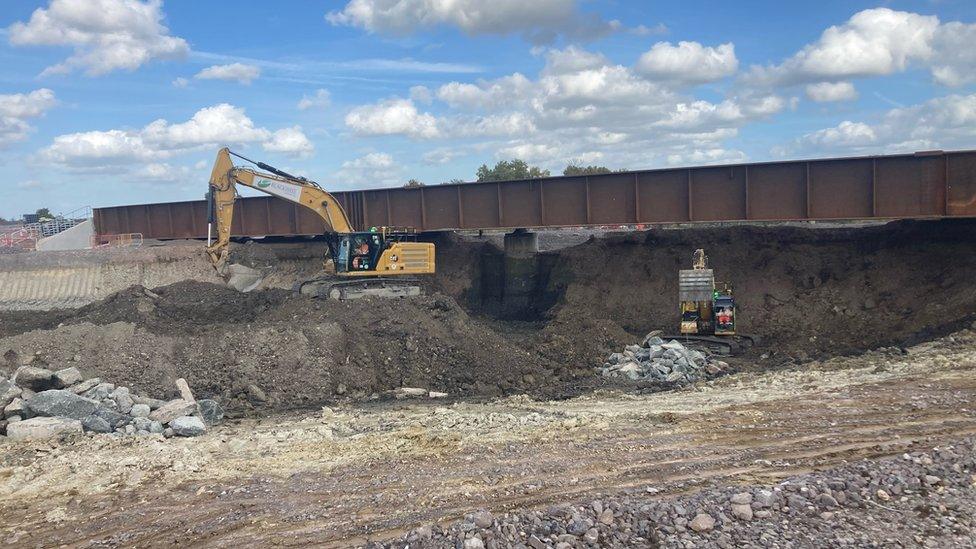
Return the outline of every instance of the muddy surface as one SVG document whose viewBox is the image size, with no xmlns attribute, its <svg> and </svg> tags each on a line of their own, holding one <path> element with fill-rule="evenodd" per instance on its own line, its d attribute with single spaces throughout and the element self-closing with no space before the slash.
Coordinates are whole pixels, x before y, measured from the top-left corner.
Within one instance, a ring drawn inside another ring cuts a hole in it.
<svg viewBox="0 0 976 549">
<path fill-rule="evenodd" d="M 7 546 L 212 546 L 216 547 L 315 546 L 348 547 L 401 536 L 420 524 L 453 521 L 480 507 L 498 513 L 564 502 L 587 504 L 595 498 L 637 492 L 659 498 L 732 483 L 768 484 L 783 478 L 848 462 L 932 448 L 976 433 L 976 334 L 968 330 L 900 352 L 888 351 L 830 360 L 774 372 L 737 374 L 681 390 L 641 396 L 616 392 L 599 392 L 557 403 L 521 397 L 443 405 L 389 403 L 235 421 L 197 440 L 83 438 L 66 444 L 10 443 L 0 445 L 0 537 Z"/>
</svg>

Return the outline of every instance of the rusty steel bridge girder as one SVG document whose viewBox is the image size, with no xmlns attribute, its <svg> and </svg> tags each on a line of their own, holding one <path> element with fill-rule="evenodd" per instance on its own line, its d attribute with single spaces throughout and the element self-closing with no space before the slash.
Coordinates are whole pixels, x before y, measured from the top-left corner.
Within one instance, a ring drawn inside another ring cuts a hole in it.
<svg viewBox="0 0 976 549">
<path fill-rule="evenodd" d="M 423 232 L 453 230 L 712 222 L 897 219 L 912 218 L 976 217 L 976 151 L 931 152 L 910 154 L 659 169 L 584 176 L 569 176 L 497 182 L 483 182 L 334 192 L 357 231 L 376 226 L 410 227 Z M 98 208 L 93 211 L 97 235 L 140 233 L 147 239 L 206 238 L 207 206 L 205 200 Z M 321 234 L 324 228 L 318 217 L 297 205 L 270 196 L 239 199 L 231 232 L 236 236 L 284 236 Z"/>
</svg>

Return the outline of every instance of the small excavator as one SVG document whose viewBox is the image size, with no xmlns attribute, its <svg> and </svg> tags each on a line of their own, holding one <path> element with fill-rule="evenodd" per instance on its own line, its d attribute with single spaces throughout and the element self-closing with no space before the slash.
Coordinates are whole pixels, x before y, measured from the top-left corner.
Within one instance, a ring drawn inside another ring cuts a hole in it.
<svg viewBox="0 0 976 549">
<path fill-rule="evenodd" d="M 708 268 L 708 261 L 704 249 L 698 249 L 694 252 L 692 269 L 679 270 L 679 295 L 681 319 L 679 332 L 683 335 L 718 335 L 735 336 L 735 304 L 731 284 L 721 282 L 717 287 L 714 277 L 713 270 Z"/>
<path fill-rule="evenodd" d="M 353 229 L 341 204 L 317 183 L 303 177 L 295 176 L 262 162 L 253 161 L 223 147 L 218 153 L 211 175 L 207 197 L 209 208 L 207 252 L 215 268 L 222 276 L 230 277 L 240 265 L 228 264 L 231 229 L 238 184 L 296 203 L 316 213 L 326 225 L 324 234 L 330 253 L 324 265 L 325 275 L 297 283 L 294 289 L 302 294 L 344 300 L 368 296 L 395 297 L 418 295 L 422 292 L 415 275 L 435 273 L 435 250 L 433 244 L 413 241 L 417 234 L 409 230 L 380 227 L 358 232 Z M 234 166 L 232 155 L 256 166 L 260 171 L 248 167 Z M 256 281 L 241 289 L 248 292 L 261 282 L 257 276 Z M 216 225 L 216 239 L 212 232 Z"/>
</svg>

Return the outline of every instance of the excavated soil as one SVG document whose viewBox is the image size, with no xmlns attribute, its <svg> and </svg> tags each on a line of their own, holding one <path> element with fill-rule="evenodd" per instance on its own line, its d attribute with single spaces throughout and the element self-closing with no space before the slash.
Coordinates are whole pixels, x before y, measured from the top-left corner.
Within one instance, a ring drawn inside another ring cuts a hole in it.
<svg viewBox="0 0 976 549">
<path fill-rule="evenodd" d="M 146 394 L 165 396 L 174 394 L 173 379 L 183 376 L 199 395 L 220 398 L 236 413 L 253 409 L 276 410 L 317 406 L 346 398 L 365 399 L 399 387 L 420 387 L 453 395 L 472 394 L 491 396 L 520 391 L 544 391 L 546 361 L 513 345 L 482 322 L 472 318 L 449 297 L 437 294 L 394 301 L 368 298 L 351 302 L 311 299 L 278 289 L 243 294 L 217 285 L 189 281 L 149 290 L 136 286 L 78 310 L 57 312 L 57 325 L 32 326 L 22 320 L 20 333 L 0 339 L 0 351 L 6 352 L 7 371 L 28 360 L 58 368 L 74 364 L 87 375 L 98 376 Z M 6 331 L 12 331 L 12 322 L 6 322 Z"/>
<path fill-rule="evenodd" d="M 308 299 L 277 288 L 242 294 L 212 283 L 187 281 L 148 290 L 137 285 L 76 310 L 0 313 L 0 368 L 8 372 L 29 361 L 55 368 L 76 365 L 85 373 L 159 397 L 175 396 L 173 379 L 184 376 L 200 396 L 219 398 L 236 415 L 321 406 L 338 401 L 380 398 L 397 387 L 420 387 L 457 397 L 523 394 L 556 399 L 607 385 L 592 372 L 608 353 L 636 341 L 651 328 L 672 332 L 676 323 L 677 270 L 688 266 L 694 248 L 705 248 L 717 278 L 734 284 L 741 331 L 761 336 L 763 343 L 731 363 L 738 369 L 765 369 L 887 346 L 904 346 L 948 333 L 972 321 L 976 307 L 976 289 L 970 278 L 976 267 L 976 223 L 970 221 L 897 223 L 866 228 L 724 227 L 653 231 L 595 238 L 576 246 L 539 254 L 534 260 L 529 299 L 515 302 L 505 294 L 506 259 L 496 245 L 459 236 L 437 241 L 439 274 L 429 281 L 426 297 L 344 302 Z M 261 249 L 249 249 L 248 254 L 263 257 Z"/>
<path fill-rule="evenodd" d="M 476 249 L 459 243 L 438 243 L 439 264 L 464 265 L 466 283 L 441 270 L 438 286 L 471 309 L 491 316 L 536 320 L 536 347 L 558 362 L 595 361 L 593 350 L 628 343 L 655 328 L 674 334 L 677 324 L 677 271 L 689 268 L 694 249 L 705 248 L 717 281 L 728 281 L 735 287 L 739 331 L 760 336 L 763 344 L 753 349 L 751 358 L 770 357 L 759 362 L 759 367 L 853 353 L 884 346 L 903 346 L 949 333 L 972 321 L 976 312 L 976 287 L 971 278 L 976 269 L 976 223 L 972 220 L 898 222 L 880 226 L 823 229 L 782 226 L 739 226 L 686 229 L 661 229 L 589 239 L 588 243 L 538 255 L 533 298 L 527 303 L 508 304 L 498 291 L 504 258 L 498 247 L 485 243 Z"/>
</svg>

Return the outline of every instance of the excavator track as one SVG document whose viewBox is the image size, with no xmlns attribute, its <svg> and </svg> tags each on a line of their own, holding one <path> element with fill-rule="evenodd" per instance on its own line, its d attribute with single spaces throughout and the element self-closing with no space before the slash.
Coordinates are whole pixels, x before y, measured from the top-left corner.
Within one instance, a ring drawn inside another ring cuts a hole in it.
<svg viewBox="0 0 976 549">
<path fill-rule="evenodd" d="M 297 283 L 294 289 L 297 293 L 322 298 L 329 298 L 339 300 L 350 300 L 370 296 L 374 297 L 391 298 L 417 296 L 423 294 L 418 279 L 410 277 L 382 277 L 353 279 L 331 276 L 317 278 Z"/>
</svg>

